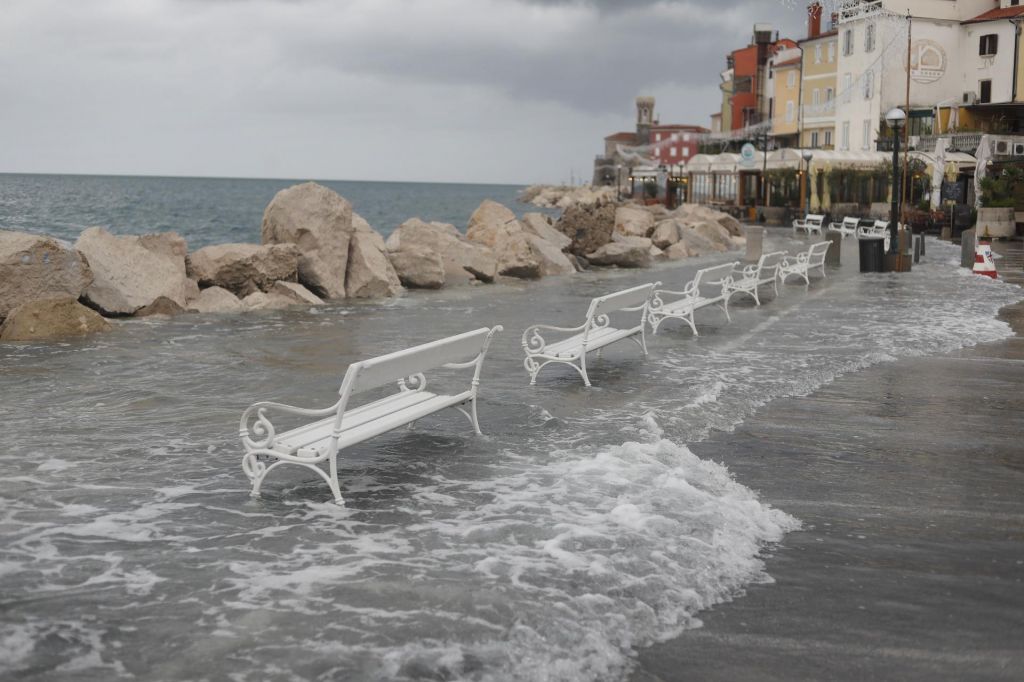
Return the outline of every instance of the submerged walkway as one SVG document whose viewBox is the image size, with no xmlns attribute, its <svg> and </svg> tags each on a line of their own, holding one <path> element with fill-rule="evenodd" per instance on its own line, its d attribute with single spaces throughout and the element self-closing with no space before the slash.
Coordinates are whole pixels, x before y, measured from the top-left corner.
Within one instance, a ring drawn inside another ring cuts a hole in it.
<svg viewBox="0 0 1024 682">
<path fill-rule="evenodd" d="M 725 463 L 743 483 L 760 492 L 763 500 L 802 519 L 805 530 L 788 535 L 766 566 L 776 584 L 750 587 L 746 596 L 701 614 L 705 626 L 641 652 L 633 682 L 664 680 L 1021 680 L 1024 673 L 1024 339 L 1019 337 L 939 357 L 903 359 L 842 377 L 807 397 L 775 401 L 730 434 L 722 433 L 691 447 L 699 456 Z M 1024 305 L 1003 310 L 1019 335 L 1024 331 Z"/>
</svg>

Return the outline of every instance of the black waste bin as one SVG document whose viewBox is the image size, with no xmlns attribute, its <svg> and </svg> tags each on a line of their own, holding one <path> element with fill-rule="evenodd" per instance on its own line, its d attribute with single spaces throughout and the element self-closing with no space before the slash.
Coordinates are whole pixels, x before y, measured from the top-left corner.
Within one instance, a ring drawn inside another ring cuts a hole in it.
<svg viewBox="0 0 1024 682">
<path fill-rule="evenodd" d="M 859 241 L 860 272 L 884 272 L 884 237 L 862 238 Z"/>
</svg>

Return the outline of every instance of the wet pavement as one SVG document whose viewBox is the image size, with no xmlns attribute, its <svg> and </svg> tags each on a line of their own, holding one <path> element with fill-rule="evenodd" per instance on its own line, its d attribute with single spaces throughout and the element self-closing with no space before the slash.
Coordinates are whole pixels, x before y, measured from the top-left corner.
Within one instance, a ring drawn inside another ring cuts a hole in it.
<svg viewBox="0 0 1024 682">
<path fill-rule="evenodd" d="M 1024 391 L 1024 339 L 1019 337 L 935 357 L 904 358 L 842 377 L 805 397 L 777 400 L 730 433 L 719 433 L 691 447 L 697 456 L 721 462 L 772 506 L 801 518 L 804 530 L 788 535 L 765 565 L 775 584 L 751 586 L 744 597 L 701 614 L 705 626 L 641 652 L 632 682 L 673 680 L 1024 680 Z M 1024 329 L 1024 305 L 1006 307 L 1000 315 L 1020 334 Z"/>
</svg>

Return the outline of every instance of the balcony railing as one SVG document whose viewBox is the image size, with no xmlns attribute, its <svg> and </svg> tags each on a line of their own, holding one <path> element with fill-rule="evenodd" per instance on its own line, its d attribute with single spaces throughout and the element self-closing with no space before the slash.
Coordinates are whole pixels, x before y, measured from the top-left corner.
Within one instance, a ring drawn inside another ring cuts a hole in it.
<svg viewBox="0 0 1024 682">
<path fill-rule="evenodd" d="M 840 7 L 838 24 L 843 24 L 849 22 L 867 18 L 881 13 L 883 6 L 882 0 L 848 0 Z"/>
<path fill-rule="evenodd" d="M 943 136 L 948 140 L 946 150 L 948 151 L 963 152 L 971 155 L 975 154 L 980 143 L 983 133 L 955 133 L 943 135 L 910 136 L 910 149 L 927 152 L 934 151 L 938 139 Z M 892 137 L 887 135 L 877 139 L 876 146 L 877 151 L 891 151 L 893 147 Z"/>
</svg>

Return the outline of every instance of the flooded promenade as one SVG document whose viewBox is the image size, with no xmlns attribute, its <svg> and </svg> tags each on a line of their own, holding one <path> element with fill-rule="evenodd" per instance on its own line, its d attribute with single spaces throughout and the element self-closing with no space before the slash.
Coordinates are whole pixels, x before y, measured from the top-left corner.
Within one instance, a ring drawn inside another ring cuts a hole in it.
<svg viewBox="0 0 1024 682">
<path fill-rule="evenodd" d="M 682 325 L 666 325 L 650 342 L 646 362 L 631 343 L 611 348 L 589 369 L 594 388 L 586 390 L 572 369 L 548 368 L 531 388 L 522 365 L 521 330 L 531 323 L 579 324 L 591 297 L 655 279 L 675 288 L 727 255 L 632 271 L 591 271 L 572 278 L 411 294 L 390 302 L 290 311 L 129 321 L 110 334 L 75 343 L 0 348 L 0 395 L 4 395 L 0 641 L 0 672 L 12 680 L 573 679 L 674 679 L 679 670 L 721 679 L 768 678 L 817 677 L 815 668 L 785 668 L 787 654 L 804 667 L 885 646 L 906 648 L 918 662 L 932 649 L 899 639 L 903 617 L 917 638 L 935 630 L 929 645 L 967 670 L 971 656 L 986 656 L 986 665 L 1015 664 L 1013 572 L 1020 522 L 1019 457 L 1008 435 L 1019 433 L 1015 398 L 983 389 L 1013 379 L 1014 359 L 984 358 L 1013 334 L 996 311 L 1020 299 L 1020 288 L 973 276 L 957 267 L 958 249 L 930 241 L 927 261 L 908 275 L 859 274 L 849 239 L 843 266 L 808 287 L 792 284 L 760 308 L 737 302 L 730 325 L 718 310 L 698 312 L 699 338 Z M 479 413 L 486 438 L 475 438 L 457 413 L 370 440 L 343 457 L 344 509 L 331 504 L 326 485 L 306 472 L 288 472 L 268 481 L 262 500 L 248 499 L 237 435 L 238 417 L 252 401 L 266 399 L 313 407 L 332 403 L 344 368 L 353 361 L 466 330 L 503 323 L 485 366 Z M 781 230 L 770 233 L 770 246 L 795 251 L 808 243 Z M 936 576 L 916 602 L 909 584 L 931 571 Z M 983 621 L 998 629 L 988 641 L 970 627 Z M 859 580 L 873 601 L 849 599 Z M 960 622 L 969 641 L 953 644 Z M 971 434 L 987 427 L 993 442 Z"/>
<path fill-rule="evenodd" d="M 718 434 L 692 448 L 698 456 L 721 462 L 768 502 L 803 519 L 803 531 L 789 534 L 765 566 L 776 582 L 751 588 L 743 598 L 701 615 L 704 627 L 642 652 L 633 682 L 685 679 L 716 680 L 1019 680 L 1024 669 L 1024 394 L 1024 338 L 1018 337 L 938 356 L 901 359 L 843 377 L 806 397 L 778 400 L 729 434 Z M 1024 305 L 1005 309 L 1005 318 L 1024 332 Z"/>
</svg>

